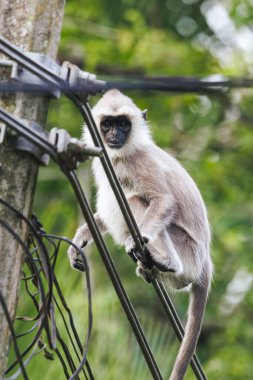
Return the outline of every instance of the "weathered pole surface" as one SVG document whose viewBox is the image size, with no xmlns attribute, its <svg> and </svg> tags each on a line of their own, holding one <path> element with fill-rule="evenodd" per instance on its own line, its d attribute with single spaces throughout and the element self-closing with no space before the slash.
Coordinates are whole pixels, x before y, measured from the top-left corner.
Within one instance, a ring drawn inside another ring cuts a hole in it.
<svg viewBox="0 0 253 380">
<path fill-rule="evenodd" d="M 56 57 L 64 11 L 64 0 L 0 0 L 0 34 L 25 51 L 30 51 L 45 54 L 55 59 Z M 0 143 L 0 196 L 28 217 L 31 210 L 38 167 L 38 163 L 27 154 L 14 151 L 6 145 Z M 0 289 L 6 301 L 10 315 L 14 318 L 19 288 L 21 269 L 24 253 L 15 239 L 0 224 Z M 25 94 L 7 95 L 1 95 L 0 106 L 17 116 L 30 120 L 34 120 L 43 125 L 47 117 L 48 99 L 44 97 Z M 5 371 L 8 352 L 9 338 L 9 330 L 0 304 L 0 377 Z M 4 219 L 23 240 L 27 236 L 26 226 L 11 212 L 0 205 L 0 219 Z M 0 71 L 1 78 L 6 75 L 5 71 Z M 0 59 L 5 58 L 1 54 Z"/>
</svg>

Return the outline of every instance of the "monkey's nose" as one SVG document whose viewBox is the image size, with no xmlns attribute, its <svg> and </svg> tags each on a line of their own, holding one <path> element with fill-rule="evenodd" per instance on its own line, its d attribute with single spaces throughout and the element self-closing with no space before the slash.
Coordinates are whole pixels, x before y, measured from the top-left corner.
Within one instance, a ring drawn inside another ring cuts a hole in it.
<svg viewBox="0 0 253 380">
<path fill-rule="evenodd" d="M 114 142 L 118 142 L 118 135 L 116 134 L 112 136 L 112 141 Z"/>
</svg>

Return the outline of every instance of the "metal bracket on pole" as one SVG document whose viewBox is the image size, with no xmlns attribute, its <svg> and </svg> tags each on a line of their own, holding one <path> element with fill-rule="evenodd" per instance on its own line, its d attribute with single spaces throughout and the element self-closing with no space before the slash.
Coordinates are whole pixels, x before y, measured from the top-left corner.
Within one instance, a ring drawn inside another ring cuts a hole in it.
<svg viewBox="0 0 253 380">
<path fill-rule="evenodd" d="M 17 150 L 29 153 L 42 165 L 48 165 L 49 161 L 48 149 L 54 152 L 63 163 L 65 163 L 69 170 L 73 170 L 77 168 L 79 162 L 83 162 L 91 156 L 101 156 L 103 152 L 102 148 L 90 146 L 90 147 L 85 144 L 83 140 L 79 140 L 70 136 L 66 130 L 54 128 L 49 132 L 43 130 L 43 129 L 38 123 L 17 118 L 0 108 L 0 129 L 0 143 L 3 143 L 6 135 L 6 124 L 18 134 L 10 136 L 6 142 L 8 145 Z"/>
<path fill-rule="evenodd" d="M 61 73 L 60 75 L 62 79 L 66 81 L 83 102 L 87 102 L 90 95 L 95 95 L 102 92 L 105 87 L 106 81 L 96 80 L 96 75 L 82 70 L 75 65 L 69 62 L 65 61 L 61 67 Z"/>
<path fill-rule="evenodd" d="M 10 135 L 8 139 L 6 139 L 7 127 L 6 123 L 0 121 L 0 144 L 3 144 L 5 140 L 7 145 L 16 150 L 19 151 L 28 153 L 36 159 L 40 164 L 44 166 L 48 165 L 49 161 L 49 155 L 44 153 L 41 149 L 31 142 L 26 139 L 25 137 L 14 134 Z M 20 122 L 45 138 L 47 138 L 48 135 L 39 124 L 34 121 L 28 121 L 23 119 L 19 119 Z"/>
<path fill-rule="evenodd" d="M 11 68 L 10 74 L 10 78 L 12 79 L 16 79 L 18 76 L 18 63 L 11 60 L 3 59 L 1 59 L 0 62 L 0 67 L 8 69 L 9 68 Z"/>
<path fill-rule="evenodd" d="M 8 142 L 8 145 L 14 149 L 18 151 L 24 152 L 28 153 L 34 157 L 41 165 L 46 166 L 49 164 L 49 155 L 44 153 L 41 149 L 31 142 L 26 139 L 25 137 L 17 135 L 13 136 L 11 136 Z M 43 138 L 47 138 L 48 134 L 37 122 L 28 120 L 20 119 L 21 122 L 28 126 L 37 133 L 41 135 Z"/>
<path fill-rule="evenodd" d="M 48 165 L 49 161 L 49 155 L 45 153 L 38 147 L 34 144 L 25 138 L 25 137 L 14 134 L 12 134 L 6 138 L 7 132 L 7 126 L 5 122 L 0 122 L 0 144 L 3 144 L 6 140 L 6 145 L 7 145 L 16 150 L 22 152 L 28 153 L 39 162 L 39 164 L 44 166 Z M 43 137 L 43 138 L 47 138 L 48 134 L 39 124 L 34 121 L 30 121 L 22 119 L 18 120 L 26 127 L 28 127 L 39 135 Z"/>
<path fill-rule="evenodd" d="M 83 162 L 89 158 L 89 156 L 102 156 L 102 148 L 92 147 L 88 147 L 83 141 L 76 138 L 71 137 L 66 130 L 62 129 L 54 128 L 49 132 L 49 142 L 56 146 L 58 155 L 63 161 L 67 163 L 68 167 L 72 170 L 77 168 L 79 162 Z"/>
<path fill-rule="evenodd" d="M 11 67 L 10 78 L 16 81 L 20 82 L 24 84 L 45 86 L 45 80 L 41 79 L 36 75 L 25 69 L 14 60 L 9 60 L 3 59 L 5 60 L 0 60 L 0 67 L 6 68 Z M 38 63 L 46 67 L 55 74 L 59 76 L 61 71 L 61 66 L 59 65 L 49 57 L 46 55 L 30 52 L 25 52 L 26 56 Z M 61 93 L 57 88 L 51 89 L 48 90 L 50 94 L 53 98 L 59 98 Z"/>
</svg>

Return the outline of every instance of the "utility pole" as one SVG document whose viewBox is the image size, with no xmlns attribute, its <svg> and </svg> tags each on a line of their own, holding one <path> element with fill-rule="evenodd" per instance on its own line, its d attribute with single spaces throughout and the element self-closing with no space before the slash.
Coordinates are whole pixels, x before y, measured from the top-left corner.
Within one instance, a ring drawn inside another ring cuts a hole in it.
<svg viewBox="0 0 253 380">
<path fill-rule="evenodd" d="M 64 11 L 64 0 L 0 0 L 0 34 L 24 50 L 47 55 L 53 59 L 56 57 Z M 18 152 L 4 144 L 0 144 L 0 197 L 22 212 L 25 216 L 29 216 L 31 211 L 38 168 L 38 163 L 28 153 Z M 14 318 L 18 295 L 21 271 L 24 253 L 17 241 L 0 224 L 0 288 L 12 318 Z M 8 94 L 0 96 L 0 106 L 19 117 L 37 122 L 43 126 L 47 118 L 48 99 L 39 95 L 17 94 L 13 95 Z M 0 303 L 0 378 L 4 374 L 8 354 L 9 338 L 9 331 L 5 316 Z M 26 226 L 11 212 L 0 206 L 0 218 L 13 228 L 19 237 L 24 241 L 27 235 Z M 0 73 L 1 80 L 6 74 L 3 69 Z M 0 59 L 8 59 L 0 54 Z"/>
</svg>

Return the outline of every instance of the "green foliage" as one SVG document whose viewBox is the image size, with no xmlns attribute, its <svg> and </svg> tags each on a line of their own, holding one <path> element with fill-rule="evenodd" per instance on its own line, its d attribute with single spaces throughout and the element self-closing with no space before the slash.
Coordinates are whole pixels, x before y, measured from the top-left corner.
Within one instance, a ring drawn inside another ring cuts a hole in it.
<svg viewBox="0 0 253 380">
<path fill-rule="evenodd" d="M 158 145 L 169 150 L 181 161 L 197 182 L 206 201 L 213 233 L 213 259 L 216 267 L 212 292 L 209 301 L 199 347 L 199 354 L 210 379 L 237 379 L 251 380 L 253 371 L 252 356 L 252 283 L 241 295 L 240 303 L 233 304 L 233 296 L 229 305 L 234 305 L 228 315 L 222 307 L 229 292 L 229 287 L 239 268 L 245 268 L 251 277 L 253 272 L 252 249 L 253 181 L 252 172 L 253 120 L 251 116 L 252 91 L 238 90 L 222 96 L 213 97 L 135 91 L 129 94 L 141 108 L 149 110 L 148 116 L 154 138 Z M 104 0 L 82 1 L 72 0 L 67 2 L 59 54 L 60 59 L 73 61 L 103 78 L 109 75 L 116 77 L 120 74 L 193 76 L 198 77 L 217 74 L 242 76 L 252 72 L 252 47 L 238 45 L 236 38 L 251 27 L 253 22 L 252 0 L 217 2 L 190 0 L 179 1 L 173 0 L 163 1 Z M 88 359 L 98 379 L 138 379 L 151 378 L 102 264 L 95 249 L 88 259 L 92 266 L 94 326 Z M 134 266 L 124 252 L 116 247 L 110 239 L 108 243 L 122 279 L 140 317 L 164 377 L 168 377 L 178 347 L 173 333 L 155 296 L 151 289 L 134 276 Z M 72 237 L 78 224 L 78 208 L 72 192 L 63 177 L 54 165 L 47 169 L 41 169 L 35 203 L 35 210 L 48 231 Z M 62 279 L 69 278 L 62 286 L 71 301 L 72 309 L 81 332 L 84 332 L 86 315 L 79 306 L 82 290 L 81 277 L 70 269 L 66 255 L 63 251 L 56 271 Z M 80 135 L 82 121 L 76 110 L 66 99 L 51 103 L 48 125 L 65 128 L 76 137 Z M 218 4 L 224 8 L 230 24 L 223 25 L 223 30 L 229 30 L 227 35 L 215 29 L 207 20 L 211 7 Z M 44 380 L 49 380 L 59 375 L 59 368 L 55 363 L 43 364 L 43 359 L 37 357 L 29 366 L 31 373 L 36 373 L 34 368 L 46 365 Z M 176 293 L 174 300 L 181 316 L 185 321 L 187 297 Z M 189 368 L 187 379 L 194 378 Z"/>
</svg>

